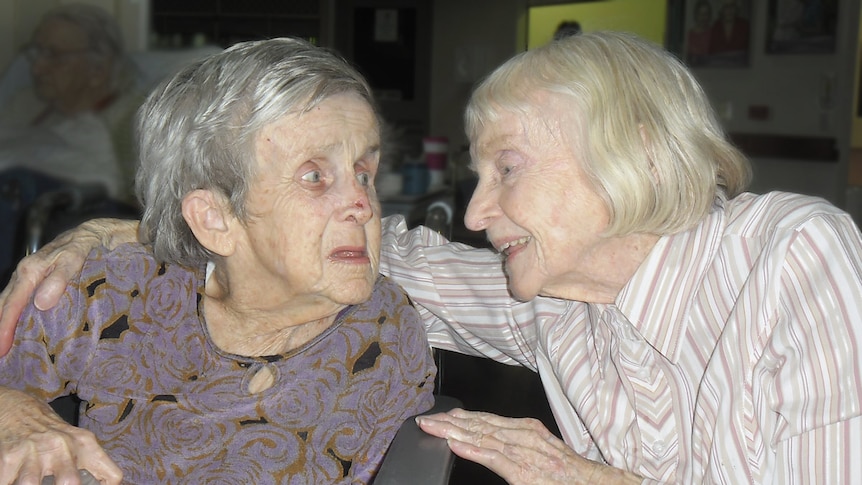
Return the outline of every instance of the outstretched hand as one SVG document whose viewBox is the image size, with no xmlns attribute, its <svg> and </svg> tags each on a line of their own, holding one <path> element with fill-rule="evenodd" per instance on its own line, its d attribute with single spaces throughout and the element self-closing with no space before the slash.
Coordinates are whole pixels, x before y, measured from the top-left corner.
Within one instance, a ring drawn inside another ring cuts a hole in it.
<svg viewBox="0 0 862 485">
<path fill-rule="evenodd" d="M 5 355 L 11 347 L 17 322 L 24 309 L 33 297 L 34 305 L 41 310 L 46 310 L 57 304 L 67 285 L 80 271 L 89 252 L 100 245 L 112 248 L 122 243 L 134 241 L 136 237 L 137 222 L 111 219 L 94 219 L 64 233 L 32 255 L 25 257 L 18 265 L 7 286 L 0 294 L 0 356 Z"/>
<path fill-rule="evenodd" d="M 462 458 L 481 464 L 495 473 L 512 485 L 543 484 L 577 484 L 600 483 L 604 485 L 632 483 L 641 483 L 641 479 L 635 475 L 585 459 L 554 435 L 539 420 L 528 418 L 508 418 L 486 413 L 455 409 L 448 412 L 417 417 L 417 424 L 427 433 L 446 439 L 452 452 Z"/>
</svg>

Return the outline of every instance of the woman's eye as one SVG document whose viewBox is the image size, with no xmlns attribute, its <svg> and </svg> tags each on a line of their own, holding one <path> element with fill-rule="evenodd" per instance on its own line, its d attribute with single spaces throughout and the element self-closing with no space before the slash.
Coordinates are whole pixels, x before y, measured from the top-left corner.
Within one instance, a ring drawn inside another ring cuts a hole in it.
<svg viewBox="0 0 862 485">
<path fill-rule="evenodd" d="M 367 172 L 361 172 L 356 175 L 357 180 L 358 180 L 361 185 L 366 186 L 370 185 L 371 175 Z"/>
<path fill-rule="evenodd" d="M 506 163 L 508 164 L 498 164 L 498 172 L 501 178 L 505 178 L 512 173 L 516 169 L 516 165 Z"/>
<path fill-rule="evenodd" d="M 322 178 L 320 171 L 311 171 L 301 176 L 302 180 L 308 182 L 313 183 L 317 183 L 321 182 Z"/>
<path fill-rule="evenodd" d="M 508 152 L 505 152 L 497 159 L 496 164 L 498 174 L 502 177 L 505 177 L 511 173 L 517 168 L 518 162 L 518 158 Z"/>
</svg>

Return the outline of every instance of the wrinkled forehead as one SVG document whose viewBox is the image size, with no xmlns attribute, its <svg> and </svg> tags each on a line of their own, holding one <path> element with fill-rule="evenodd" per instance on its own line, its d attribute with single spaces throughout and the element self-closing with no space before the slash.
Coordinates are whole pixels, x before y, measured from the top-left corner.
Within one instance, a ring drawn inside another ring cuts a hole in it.
<svg viewBox="0 0 862 485">
<path fill-rule="evenodd" d="M 356 93 L 342 93 L 327 97 L 314 105 L 286 113 L 274 121 L 263 126 L 255 137 L 257 145 L 271 143 L 285 150 L 296 153 L 317 152 L 331 152 L 343 150 L 359 153 L 379 150 L 380 140 L 380 121 L 375 111 L 367 101 Z"/>
<path fill-rule="evenodd" d="M 560 143 L 573 143 L 571 136 L 578 132 L 580 124 L 578 114 L 580 110 L 575 107 L 569 96 L 547 91 L 538 91 L 521 97 L 511 97 L 506 104 L 500 103 L 490 104 L 476 116 L 468 135 L 470 143 L 471 158 L 475 160 L 487 152 L 499 149 L 501 145 L 516 143 L 526 143 L 536 138 L 539 133 L 549 136 Z"/>
</svg>

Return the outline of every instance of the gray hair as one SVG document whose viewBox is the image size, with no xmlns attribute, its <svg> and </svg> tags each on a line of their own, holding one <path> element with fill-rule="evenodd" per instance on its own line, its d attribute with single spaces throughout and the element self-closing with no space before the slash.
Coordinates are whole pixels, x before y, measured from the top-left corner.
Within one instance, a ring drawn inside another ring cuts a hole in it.
<svg viewBox="0 0 862 485">
<path fill-rule="evenodd" d="M 568 37 L 517 55 L 492 73 L 475 91 L 464 114 L 468 137 L 474 141 L 485 125 L 492 123 L 503 112 L 525 114 L 531 112 L 539 93 L 552 93 L 569 102 L 576 123 L 562 127 L 573 142 L 571 149 L 582 162 L 584 170 L 611 212 L 607 236 L 637 233 L 668 234 L 688 229 L 706 216 L 720 190 L 731 198 L 744 190 L 750 180 L 751 170 L 748 161 L 727 139 L 703 90 L 689 70 L 675 57 L 660 47 L 630 34 L 614 32 L 594 32 Z"/>
<path fill-rule="evenodd" d="M 115 18 L 102 8 L 92 5 L 76 3 L 58 5 L 46 12 L 42 18 L 43 22 L 50 19 L 58 19 L 68 22 L 77 26 L 85 32 L 93 60 L 100 62 L 106 62 L 112 69 L 112 83 L 116 87 L 123 70 L 130 69 L 125 54 L 124 44 L 121 30 Z"/>
<path fill-rule="evenodd" d="M 242 220 L 247 220 L 245 202 L 256 168 L 254 153 L 255 138 L 263 128 L 292 113 L 305 113 L 329 97 L 345 93 L 355 93 L 374 107 L 371 89 L 364 78 L 337 54 L 298 39 L 279 38 L 269 40 L 238 43 L 222 52 L 187 66 L 152 92 L 138 113 L 137 123 L 140 163 L 136 177 L 137 196 L 144 210 L 138 236 L 142 242 L 152 242 L 157 259 L 192 266 L 212 259 L 213 255 L 198 243 L 182 215 L 182 199 L 196 189 L 210 190 L 225 197 L 235 215 Z"/>
</svg>

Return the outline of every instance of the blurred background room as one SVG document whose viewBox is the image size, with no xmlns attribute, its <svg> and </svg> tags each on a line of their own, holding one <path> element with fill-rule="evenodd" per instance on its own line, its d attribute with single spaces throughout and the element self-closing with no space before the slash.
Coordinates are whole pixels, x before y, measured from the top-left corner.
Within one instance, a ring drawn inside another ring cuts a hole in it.
<svg viewBox="0 0 862 485">
<path fill-rule="evenodd" d="M 430 205 L 440 201 L 452 209 L 451 239 L 484 246 L 484 235 L 465 230 L 461 220 L 474 183 L 470 170 L 461 114 L 474 83 L 513 54 L 549 42 L 565 23 L 586 32 L 606 29 L 631 31 L 665 46 L 693 68 L 732 140 L 751 158 L 755 172 L 752 191 L 786 190 L 824 197 L 862 221 L 862 71 L 860 0 L 246 0 L 78 0 L 107 12 L 118 26 L 133 88 L 142 95 L 181 65 L 242 40 L 295 35 L 335 49 L 358 66 L 373 86 L 385 120 L 385 150 L 377 185 L 385 214 L 403 213 L 411 225 L 422 222 Z M 483 409 L 510 416 L 535 416 L 556 430 L 539 381 L 531 372 L 448 353 L 442 360 L 442 392 L 459 397 L 469 409 Z M 66 46 L 42 45 L 35 36 L 47 11 L 73 2 L 62 0 L 3 0 L 0 11 L 0 119 L 32 84 L 34 62 L 66 62 L 73 52 Z M 87 187 L 100 184 L 101 172 L 38 188 L 18 176 L 0 179 L 0 217 L 8 242 L 0 244 L 0 260 L 5 277 L 23 253 L 22 221 L 42 194 L 85 182 Z M 33 138 L 0 132 L 0 170 L 27 170 L 40 168 L 39 150 L 24 151 L 22 156 L 4 155 L 4 140 L 13 145 Z M 92 203 L 92 214 L 134 214 L 134 200 L 120 189 L 108 188 L 101 195 L 120 204 Z M 466 462 L 457 462 L 452 483 L 496 483 L 497 478 Z M 118 154 L 119 171 L 129 184 L 135 163 Z M 68 195 L 44 203 L 52 213 L 78 200 Z M 109 135 L 123 121 L 106 121 Z"/>
</svg>

